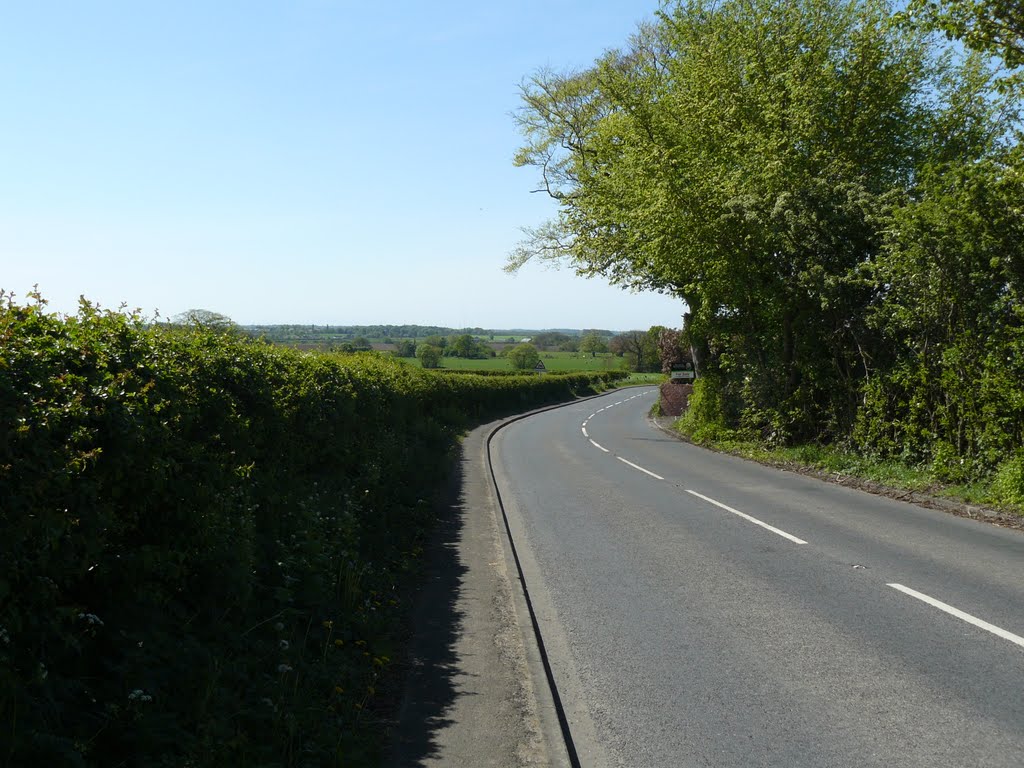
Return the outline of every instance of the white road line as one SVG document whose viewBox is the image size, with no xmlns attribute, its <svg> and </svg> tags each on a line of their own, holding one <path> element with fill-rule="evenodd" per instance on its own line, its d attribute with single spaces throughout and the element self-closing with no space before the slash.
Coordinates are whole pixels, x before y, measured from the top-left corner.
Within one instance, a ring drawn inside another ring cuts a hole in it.
<svg viewBox="0 0 1024 768">
<path fill-rule="evenodd" d="M 655 478 L 659 480 L 664 480 L 664 478 L 619 456 L 616 456 L 617 459 L 630 466 Z"/>
<path fill-rule="evenodd" d="M 886 585 L 928 604 L 962 620 L 990 632 L 1019 646 L 1024 647 L 1024 638 L 971 615 L 922 593 L 897 583 L 890 583 Z"/>
<path fill-rule="evenodd" d="M 745 519 L 791 541 L 798 544 L 806 544 L 807 542 L 784 531 L 737 510 L 695 491 L 687 489 L 686 492 Z"/>
<path fill-rule="evenodd" d="M 581 427 L 581 429 L 584 436 L 589 438 L 589 436 L 588 434 L 585 426 Z"/>
<path fill-rule="evenodd" d="M 600 445 L 592 439 L 590 439 L 590 442 L 596 447 L 602 451 L 607 453 L 610 451 L 609 450 Z"/>
<path fill-rule="evenodd" d="M 593 418 L 595 417 L 596 413 L 591 413 L 587 418 L 588 421 Z"/>
</svg>

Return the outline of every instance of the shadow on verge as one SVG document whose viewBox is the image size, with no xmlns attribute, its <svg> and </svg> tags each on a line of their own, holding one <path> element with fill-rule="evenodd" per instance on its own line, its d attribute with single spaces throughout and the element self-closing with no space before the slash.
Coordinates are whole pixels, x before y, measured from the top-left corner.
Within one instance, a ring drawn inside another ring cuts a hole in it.
<svg viewBox="0 0 1024 768">
<path fill-rule="evenodd" d="M 411 635 L 402 697 L 383 765 L 393 768 L 427 765 L 427 761 L 440 755 L 437 734 L 453 723 L 449 715 L 458 696 L 467 694 L 456 690 L 456 678 L 467 673 L 458 669 L 456 647 L 464 618 L 457 606 L 467 568 L 460 560 L 459 543 L 464 526 L 465 506 L 464 483 L 466 456 L 452 467 L 449 483 L 438 501 L 438 518 L 434 532 L 425 549 L 423 574 L 412 613 Z"/>
</svg>

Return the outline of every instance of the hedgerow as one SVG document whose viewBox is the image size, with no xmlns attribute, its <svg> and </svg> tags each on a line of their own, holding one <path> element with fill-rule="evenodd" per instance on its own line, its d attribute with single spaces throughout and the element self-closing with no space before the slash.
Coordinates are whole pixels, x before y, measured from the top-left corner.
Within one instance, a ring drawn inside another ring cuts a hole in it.
<svg viewBox="0 0 1024 768">
<path fill-rule="evenodd" d="M 396 653 L 389 633 L 402 609 L 394 586 L 415 559 L 418 538 L 431 518 L 431 495 L 446 472 L 458 430 L 475 420 L 572 397 L 608 383 L 606 374 L 553 377 L 469 377 L 425 372 L 378 355 L 309 355 L 210 330 L 148 327 L 139 316 L 99 310 L 84 300 L 76 317 L 47 314 L 43 300 L 23 306 L 4 296 L 0 312 L 0 739 L 0 765 L 288 766 L 362 764 L 373 759 L 377 684 Z"/>
</svg>

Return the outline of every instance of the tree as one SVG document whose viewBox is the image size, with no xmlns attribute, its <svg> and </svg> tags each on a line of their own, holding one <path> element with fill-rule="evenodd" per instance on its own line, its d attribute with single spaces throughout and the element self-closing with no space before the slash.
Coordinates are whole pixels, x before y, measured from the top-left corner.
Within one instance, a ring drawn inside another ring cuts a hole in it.
<svg viewBox="0 0 1024 768">
<path fill-rule="evenodd" d="M 464 358 L 473 358 L 479 356 L 479 348 L 477 343 L 471 335 L 467 334 L 463 334 L 458 336 L 454 336 L 449 339 L 447 350 L 449 356 Z"/>
<path fill-rule="evenodd" d="M 531 370 L 535 368 L 540 361 L 540 356 L 536 347 L 529 343 L 523 343 L 516 346 L 507 353 L 507 357 L 511 362 L 514 368 L 520 370 Z"/>
<path fill-rule="evenodd" d="M 672 366 L 685 363 L 692 363 L 691 353 L 684 333 L 680 330 L 664 328 L 660 330 L 657 339 L 657 349 L 661 364 L 662 373 L 668 373 L 672 370 Z"/>
<path fill-rule="evenodd" d="M 193 325 L 220 331 L 231 331 L 237 329 L 235 322 L 228 316 L 215 312 L 203 309 L 190 309 L 171 318 L 170 322 L 174 325 Z"/>
<path fill-rule="evenodd" d="M 608 351 L 608 346 L 604 339 L 596 333 L 588 333 L 581 340 L 579 346 L 579 350 L 584 353 L 589 353 L 593 358 L 598 353 L 603 353 Z"/>
<path fill-rule="evenodd" d="M 942 32 L 949 38 L 961 41 L 969 48 L 981 54 L 998 57 L 1011 73 L 999 82 L 1005 88 L 1018 88 L 1024 84 L 1024 72 L 1019 71 L 1024 65 L 1024 8 L 1018 0 L 910 0 L 904 13 L 899 14 L 900 20 Z"/>
<path fill-rule="evenodd" d="M 442 356 L 442 349 L 434 344 L 422 343 L 416 348 L 416 355 L 420 362 L 422 367 L 426 369 L 434 369 L 439 367 Z"/>
<path fill-rule="evenodd" d="M 410 340 L 401 340 L 396 343 L 394 353 L 396 357 L 408 358 L 416 356 L 417 349 L 415 343 Z"/>
<path fill-rule="evenodd" d="M 363 336 L 357 336 L 350 341 L 351 349 L 356 352 L 365 351 L 369 351 L 373 348 L 371 342 Z"/>
<path fill-rule="evenodd" d="M 663 328 L 656 326 L 647 331 L 637 330 L 625 332 L 613 338 L 615 348 L 621 350 L 621 354 L 627 358 L 630 369 L 639 372 L 652 372 L 660 369 L 657 347 L 657 338 Z"/>
<path fill-rule="evenodd" d="M 955 482 L 970 481 L 990 471 L 1020 448 L 1024 430 L 1024 236 L 1024 176 L 1016 169 L 1013 156 L 960 165 L 937 168 L 922 176 L 918 198 L 896 211 L 885 248 L 876 266 L 878 283 L 885 286 L 884 299 L 873 306 L 869 320 L 886 338 L 885 357 L 874 362 L 881 370 L 865 389 L 865 403 L 854 432 L 856 441 L 873 452 L 931 463 L 941 478 Z"/>
<path fill-rule="evenodd" d="M 541 188 L 560 204 L 557 218 L 528 233 L 525 241 L 510 255 L 509 270 L 531 259 L 561 259 L 586 276 L 600 276 L 619 286 L 665 291 L 685 301 L 684 326 L 697 370 L 716 379 L 732 420 L 785 438 L 850 426 L 866 372 L 863 351 L 879 341 L 864 319 L 875 292 L 867 272 L 879 254 L 891 201 L 911 193 L 918 171 L 931 154 L 974 142 L 973 134 L 985 131 L 987 106 L 960 73 L 939 61 L 924 34 L 893 27 L 885 0 L 695 0 L 664 5 L 656 23 L 641 27 L 623 50 L 610 52 L 583 72 L 539 72 L 523 86 L 523 106 L 517 117 L 525 139 L 515 161 L 541 170 Z M 953 104 L 970 120 L 948 120 Z"/>
<path fill-rule="evenodd" d="M 570 337 L 564 333 L 556 331 L 544 331 L 533 336 L 531 342 L 539 349 L 549 349 L 556 348 L 561 344 L 570 341 Z"/>
</svg>

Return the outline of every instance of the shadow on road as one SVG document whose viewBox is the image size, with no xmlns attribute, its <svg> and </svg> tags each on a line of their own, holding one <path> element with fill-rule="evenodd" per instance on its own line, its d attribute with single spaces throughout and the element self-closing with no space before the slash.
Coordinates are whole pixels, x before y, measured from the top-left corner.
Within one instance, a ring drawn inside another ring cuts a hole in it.
<svg viewBox="0 0 1024 768">
<path fill-rule="evenodd" d="M 456 678 L 466 676 L 457 668 L 456 642 L 461 632 L 463 616 L 456 606 L 467 569 L 460 561 L 458 544 L 464 524 L 463 473 L 461 466 L 455 466 L 450 484 L 439 505 L 437 526 L 425 553 L 425 568 L 421 589 L 416 594 L 405 688 L 384 765 L 393 768 L 423 766 L 440 755 L 436 735 L 452 724 L 449 713 L 460 693 L 456 690 Z"/>
</svg>

